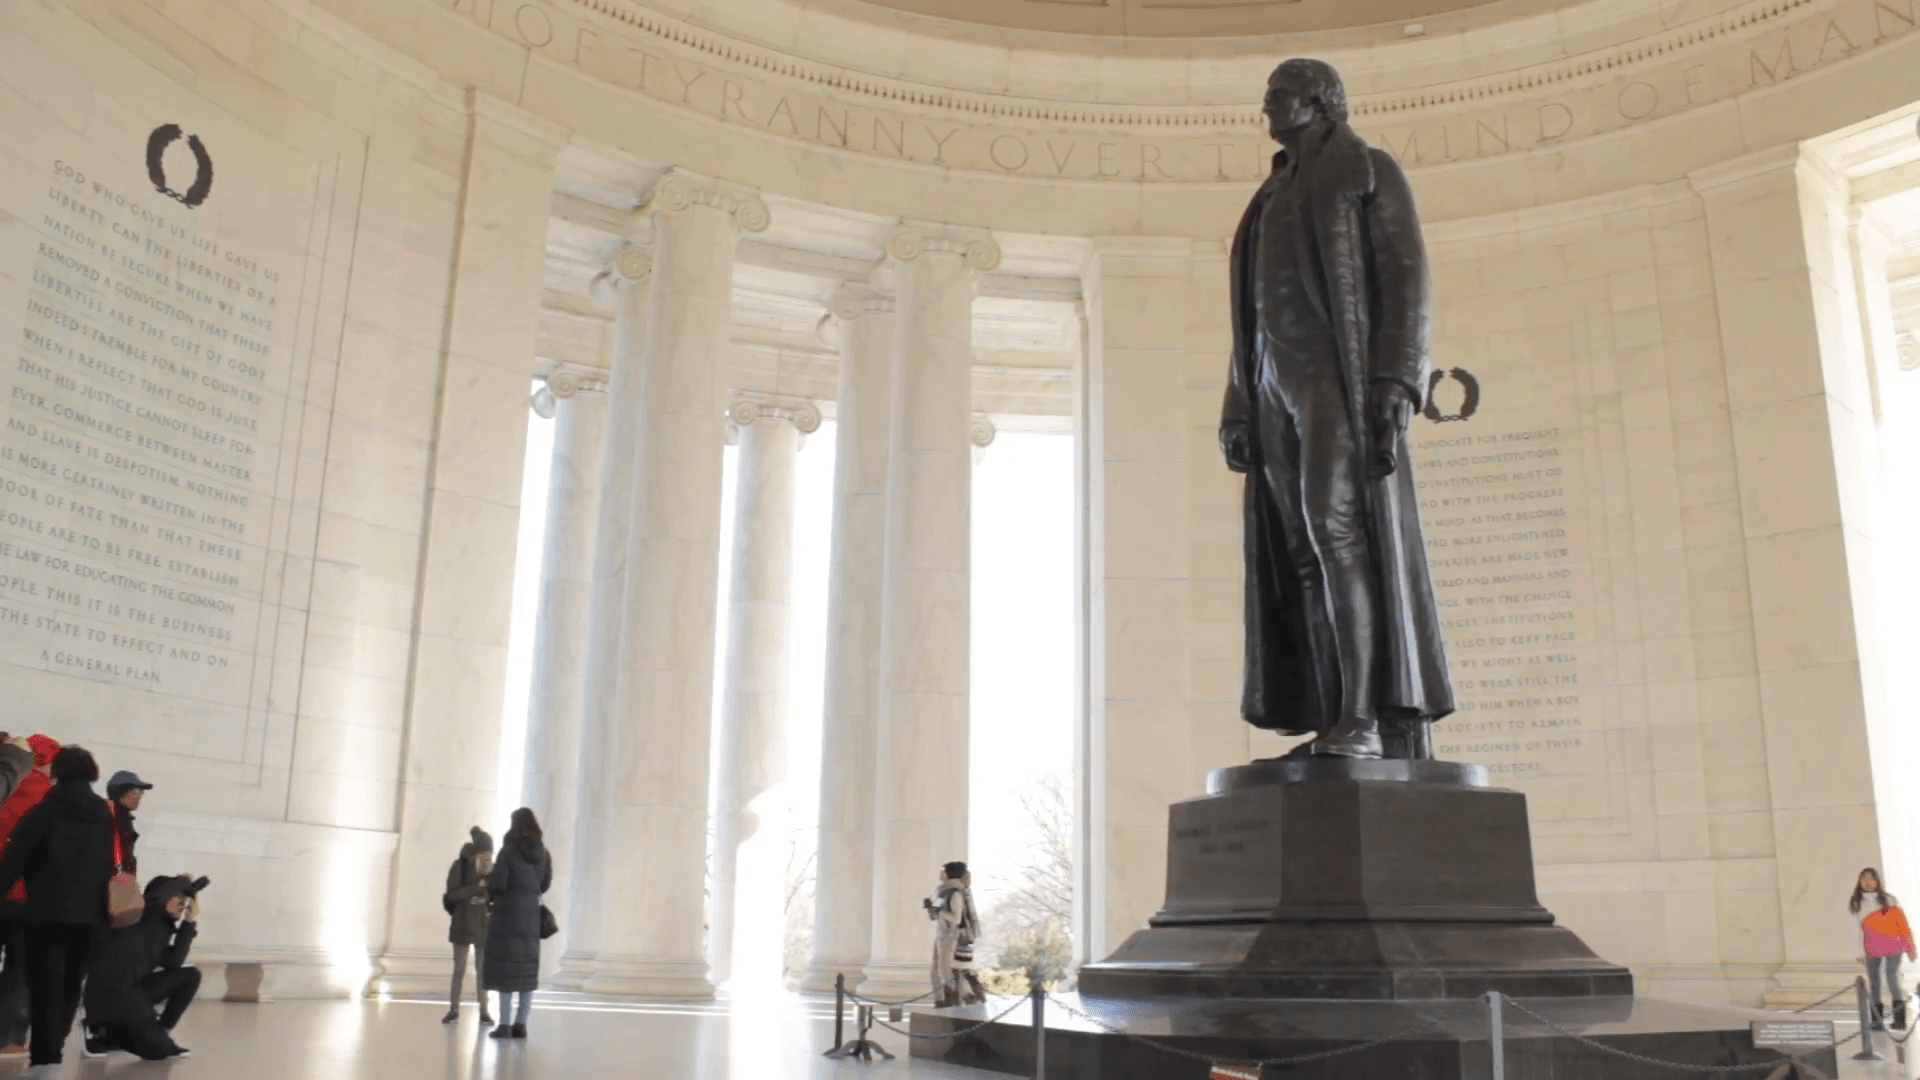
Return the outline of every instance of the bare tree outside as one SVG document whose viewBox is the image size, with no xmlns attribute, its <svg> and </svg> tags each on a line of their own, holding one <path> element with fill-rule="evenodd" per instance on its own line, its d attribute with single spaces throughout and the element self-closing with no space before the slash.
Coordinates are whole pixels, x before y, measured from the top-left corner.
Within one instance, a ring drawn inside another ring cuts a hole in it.
<svg viewBox="0 0 1920 1080">
<path fill-rule="evenodd" d="M 1016 865 L 984 877 L 1004 884 L 988 890 L 983 912 L 984 936 L 993 946 L 993 963 L 982 965 L 982 980 L 991 992 L 1020 994 L 1028 989 L 1028 970 L 1037 970 L 1045 984 L 1058 987 L 1065 978 L 1072 959 L 1073 869 L 1073 816 L 1068 778 L 1060 773 L 1048 773 L 1021 792 L 1019 798 L 1029 835 L 1024 856 Z"/>
<path fill-rule="evenodd" d="M 817 841 L 812 829 L 796 829 L 789 832 L 783 892 L 784 929 L 782 955 L 782 980 L 790 987 L 797 985 L 811 960 L 815 886 L 817 865 Z"/>
</svg>

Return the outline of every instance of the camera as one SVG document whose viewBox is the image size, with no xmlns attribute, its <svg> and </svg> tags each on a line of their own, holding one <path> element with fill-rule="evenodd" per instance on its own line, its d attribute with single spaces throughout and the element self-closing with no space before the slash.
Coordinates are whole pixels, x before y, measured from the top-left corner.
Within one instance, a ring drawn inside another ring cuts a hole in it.
<svg viewBox="0 0 1920 1080">
<path fill-rule="evenodd" d="M 210 884 L 210 878 L 205 876 L 201 876 L 189 884 L 183 891 L 184 896 L 193 897 Z"/>
</svg>

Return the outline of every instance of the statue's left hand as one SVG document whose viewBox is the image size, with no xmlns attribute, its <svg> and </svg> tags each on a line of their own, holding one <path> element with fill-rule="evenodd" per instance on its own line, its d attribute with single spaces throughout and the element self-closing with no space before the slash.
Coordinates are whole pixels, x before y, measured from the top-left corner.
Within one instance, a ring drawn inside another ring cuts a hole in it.
<svg viewBox="0 0 1920 1080">
<path fill-rule="evenodd" d="M 1408 428 L 1415 410 L 1413 395 L 1402 383 L 1380 379 L 1373 384 L 1369 398 L 1371 433 L 1373 445 L 1369 461 L 1369 478 L 1379 479 L 1391 474 L 1397 468 L 1399 438 Z"/>
</svg>

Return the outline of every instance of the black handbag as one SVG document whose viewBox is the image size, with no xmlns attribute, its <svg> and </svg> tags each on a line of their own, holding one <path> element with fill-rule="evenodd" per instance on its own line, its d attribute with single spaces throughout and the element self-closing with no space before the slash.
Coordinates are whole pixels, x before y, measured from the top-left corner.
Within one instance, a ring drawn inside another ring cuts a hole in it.
<svg viewBox="0 0 1920 1080">
<path fill-rule="evenodd" d="M 539 935 L 542 940 L 549 938 L 558 933 L 559 928 L 556 919 L 544 903 L 540 908 L 540 922 Z"/>
</svg>

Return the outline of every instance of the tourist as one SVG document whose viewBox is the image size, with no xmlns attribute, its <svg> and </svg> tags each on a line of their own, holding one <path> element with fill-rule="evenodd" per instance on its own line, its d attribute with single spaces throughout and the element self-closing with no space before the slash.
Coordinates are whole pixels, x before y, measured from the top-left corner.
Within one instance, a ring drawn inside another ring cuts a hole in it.
<svg viewBox="0 0 1920 1080">
<path fill-rule="evenodd" d="M 948 1007 L 985 1001 L 985 992 L 974 970 L 972 948 L 982 932 L 970 892 L 971 876 L 966 863 L 957 861 L 942 866 L 936 900 L 923 900 L 923 907 L 936 925 L 931 977 L 937 1007 Z"/>
<path fill-rule="evenodd" d="M 1900 980 L 1900 959 L 1903 954 L 1911 960 L 1916 956 L 1915 942 L 1903 912 L 1892 895 L 1884 890 L 1878 870 L 1866 867 L 1860 872 L 1847 907 L 1859 924 L 1872 997 L 1872 1025 L 1877 1030 L 1885 1030 L 1885 1013 L 1881 999 L 1883 980 L 1893 1004 L 1893 1025 L 1896 1030 L 1906 1028 L 1906 995 Z"/>
<path fill-rule="evenodd" d="M 449 1000 L 449 1010 L 442 1021 L 447 1024 L 457 1023 L 459 1001 L 461 996 L 469 951 L 474 953 L 476 997 L 480 1006 L 480 1023 L 492 1024 L 483 977 L 489 920 L 488 876 L 493 864 L 493 841 L 489 835 L 476 825 L 470 831 L 470 841 L 462 847 L 459 857 L 449 869 L 443 904 L 450 918 L 449 940 L 453 947 L 454 965 Z"/>
<path fill-rule="evenodd" d="M 16 882 L 0 901 L 0 945 L 5 947 L 4 963 L 0 965 L 0 1057 L 25 1055 L 28 1024 L 24 947 L 26 927 L 25 890 L 23 882 Z M 55 739 L 37 733 L 26 740 L 31 752 L 31 766 L 19 779 L 17 787 L 0 802 L 0 845 L 4 845 L 22 816 L 40 802 L 52 785 L 49 775 L 53 756 L 61 747 Z"/>
<path fill-rule="evenodd" d="M 53 784 L 41 802 L 21 817 L 0 857 L 0 891 L 25 879 L 27 924 L 24 949 L 30 1013 L 30 1060 L 34 1066 L 59 1064 L 78 1006 L 86 961 L 100 931 L 107 923 L 107 885 L 114 872 L 114 820 L 93 785 L 99 778 L 98 766 L 90 752 L 70 744 L 55 753 L 50 767 Z"/>
<path fill-rule="evenodd" d="M 0 801 L 9 798 L 35 767 L 33 750 L 27 738 L 0 733 Z"/>
<path fill-rule="evenodd" d="M 114 773 L 107 784 L 107 797 L 110 801 L 109 809 L 114 815 L 121 842 L 121 863 L 118 869 L 129 874 L 137 874 L 137 859 L 135 846 L 139 836 L 134 827 L 133 812 L 139 808 L 145 791 L 154 786 L 145 782 L 136 774 L 125 769 Z"/>
<path fill-rule="evenodd" d="M 482 978 L 485 988 L 499 993 L 501 1009 L 499 1026 L 490 1034 L 493 1039 L 525 1039 L 532 994 L 538 982 L 544 909 L 539 899 L 551 885 L 552 867 L 534 811 L 524 807 L 515 810 L 487 881 L 492 907 L 482 965 Z M 512 994 L 518 994 L 517 1010 L 510 1007 Z"/>
<path fill-rule="evenodd" d="M 90 967 L 85 992 L 88 1031 L 84 1044 L 84 1056 L 97 1057 L 117 1048 L 151 1061 L 185 1056 L 190 1052 L 176 1043 L 170 1034 L 194 999 L 201 982 L 201 971 L 184 963 L 197 933 L 198 891 L 207 882 L 183 876 L 162 876 L 153 878 L 143 891 L 146 907 L 138 924 L 106 931 L 103 944 Z M 163 1008 L 156 1018 L 155 1006 Z"/>
</svg>

